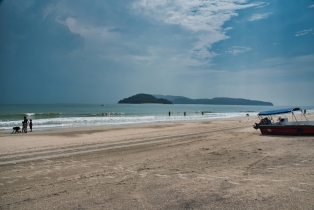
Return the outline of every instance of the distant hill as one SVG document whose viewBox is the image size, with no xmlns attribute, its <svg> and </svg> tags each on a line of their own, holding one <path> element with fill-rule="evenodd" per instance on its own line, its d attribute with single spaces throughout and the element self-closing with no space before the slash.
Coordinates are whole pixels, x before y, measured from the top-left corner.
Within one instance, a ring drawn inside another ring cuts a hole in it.
<svg viewBox="0 0 314 210">
<path fill-rule="evenodd" d="M 148 94 L 146 94 L 140 93 L 142 94 L 137 94 L 128 98 L 124 98 L 124 99 L 119 101 L 118 103 L 138 104 L 150 103 L 163 104 L 172 104 L 172 102 L 166 99 L 162 98 L 157 98 L 152 95 Z"/>
<path fill-rule="evenodd" d="M 157 98 L 163 98 L 169 100 L 174 104 L 206 104 L 225 105 L 254 105 L 269 106 L 273 106 L 272 102 L 268 102 L 253 100 L 238 98 L 237 98 L 217 97 L 212 99 L 192 99 L 185 97 L 181 96 L 161 95 L 155 94 L 154 96 Z"/>
</svg>

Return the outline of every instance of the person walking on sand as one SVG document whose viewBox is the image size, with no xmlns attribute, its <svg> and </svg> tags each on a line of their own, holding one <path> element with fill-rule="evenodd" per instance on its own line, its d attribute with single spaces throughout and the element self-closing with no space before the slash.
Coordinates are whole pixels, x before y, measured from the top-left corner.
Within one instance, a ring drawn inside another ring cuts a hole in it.
<svg viewBox="0 0 314 210">
<path fill-rule="evenodd" d="M 32 132 L 32 127 L 33 123 L 32 125 L 32 120 L 31 118 L 29 124 L 30 132 Z"/>
<path fill-rule="evenodd" d="M 28 119 L 27 120 L 26 116 L 24 116 L 23 126 L 25 134 L 26 133 L 27 133 Z"/>
<path fill-rule="evenodd" d="M 23 120 L 22 123 L 22 131 L 20 132 L 25 132 L 25 126 L 23 125 L 25 125 Z"/>
</svg>

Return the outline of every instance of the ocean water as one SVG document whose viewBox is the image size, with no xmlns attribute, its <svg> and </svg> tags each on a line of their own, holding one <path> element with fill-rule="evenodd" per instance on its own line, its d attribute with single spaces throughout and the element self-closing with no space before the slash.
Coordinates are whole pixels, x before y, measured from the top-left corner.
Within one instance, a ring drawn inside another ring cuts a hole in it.
<svg viewBox="0 0 314 210">
<path fill-rule="evenodd" d="M 106 104 L 102 105 L 98 104 L 37 104 L 13 105 L 15 104 L 5 105 L 0 105 L 0 131 L 12 130 L 12 127 L 18 126 L 22 127 L 22 121 L 24 116 L 33 121 L 33 130 L 45 130 L 57 128 L 90 127 L 95 126 L 116 125 L 120 125 L 142 123 L 167 122 L 192 121 L 221 119 L 225 118 L 244 117 L 247 113 L 251 116 L 257 116 L 257 112 L 268 110 L 287 108 L 286 106 L 253 106 L 231 105 L 185 105 L 141 104 Z M 310 113 L 314 107 L 301 107 L 302 109 L 306 108 Z M 170 110 L 171 116 L 167 115 Z M 186 111 L 186 116 L 183 115 Z"/>
</svg>

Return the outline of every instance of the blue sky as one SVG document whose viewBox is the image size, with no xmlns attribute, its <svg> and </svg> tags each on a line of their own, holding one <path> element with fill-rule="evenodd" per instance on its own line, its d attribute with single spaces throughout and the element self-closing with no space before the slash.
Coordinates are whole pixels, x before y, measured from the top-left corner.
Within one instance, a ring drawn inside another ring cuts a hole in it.
<svg viewBox="0 0 314 210">
<path fill-rule="evenodd" d="M 226 97 L 268 101 L 278 105 L 314 105 L 314 0 L 270 0 L 266 1 L 230 0 L 95 0 L 5 0 L 0 2 L 0 65 L 1 75 L 0 86 L 1 90 L 0 103 L 116 103 L 121 99 L 140 93 L 172 95 L 180 95 L 195 99 L 200 98 Z"/>
</svg>

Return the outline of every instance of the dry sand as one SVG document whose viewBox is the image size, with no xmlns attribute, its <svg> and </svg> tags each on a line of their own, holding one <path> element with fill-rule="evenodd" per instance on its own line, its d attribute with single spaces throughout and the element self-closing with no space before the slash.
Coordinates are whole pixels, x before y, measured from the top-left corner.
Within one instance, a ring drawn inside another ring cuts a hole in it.
<svg viewBox="0 0 314 210">
<path fill-rule="evenodd" d="M 103 127 L 40 132 L 21 134 L 0 134 L 0 209 L 314 209 L 314 136 L 263 136 L 251 126 L 257 121 L 255 117 L 248 118 L 184 123 L 163 123 L 113 127 Z M 311 120 L 314 115 L 308 115 Z"/>
</svg>

